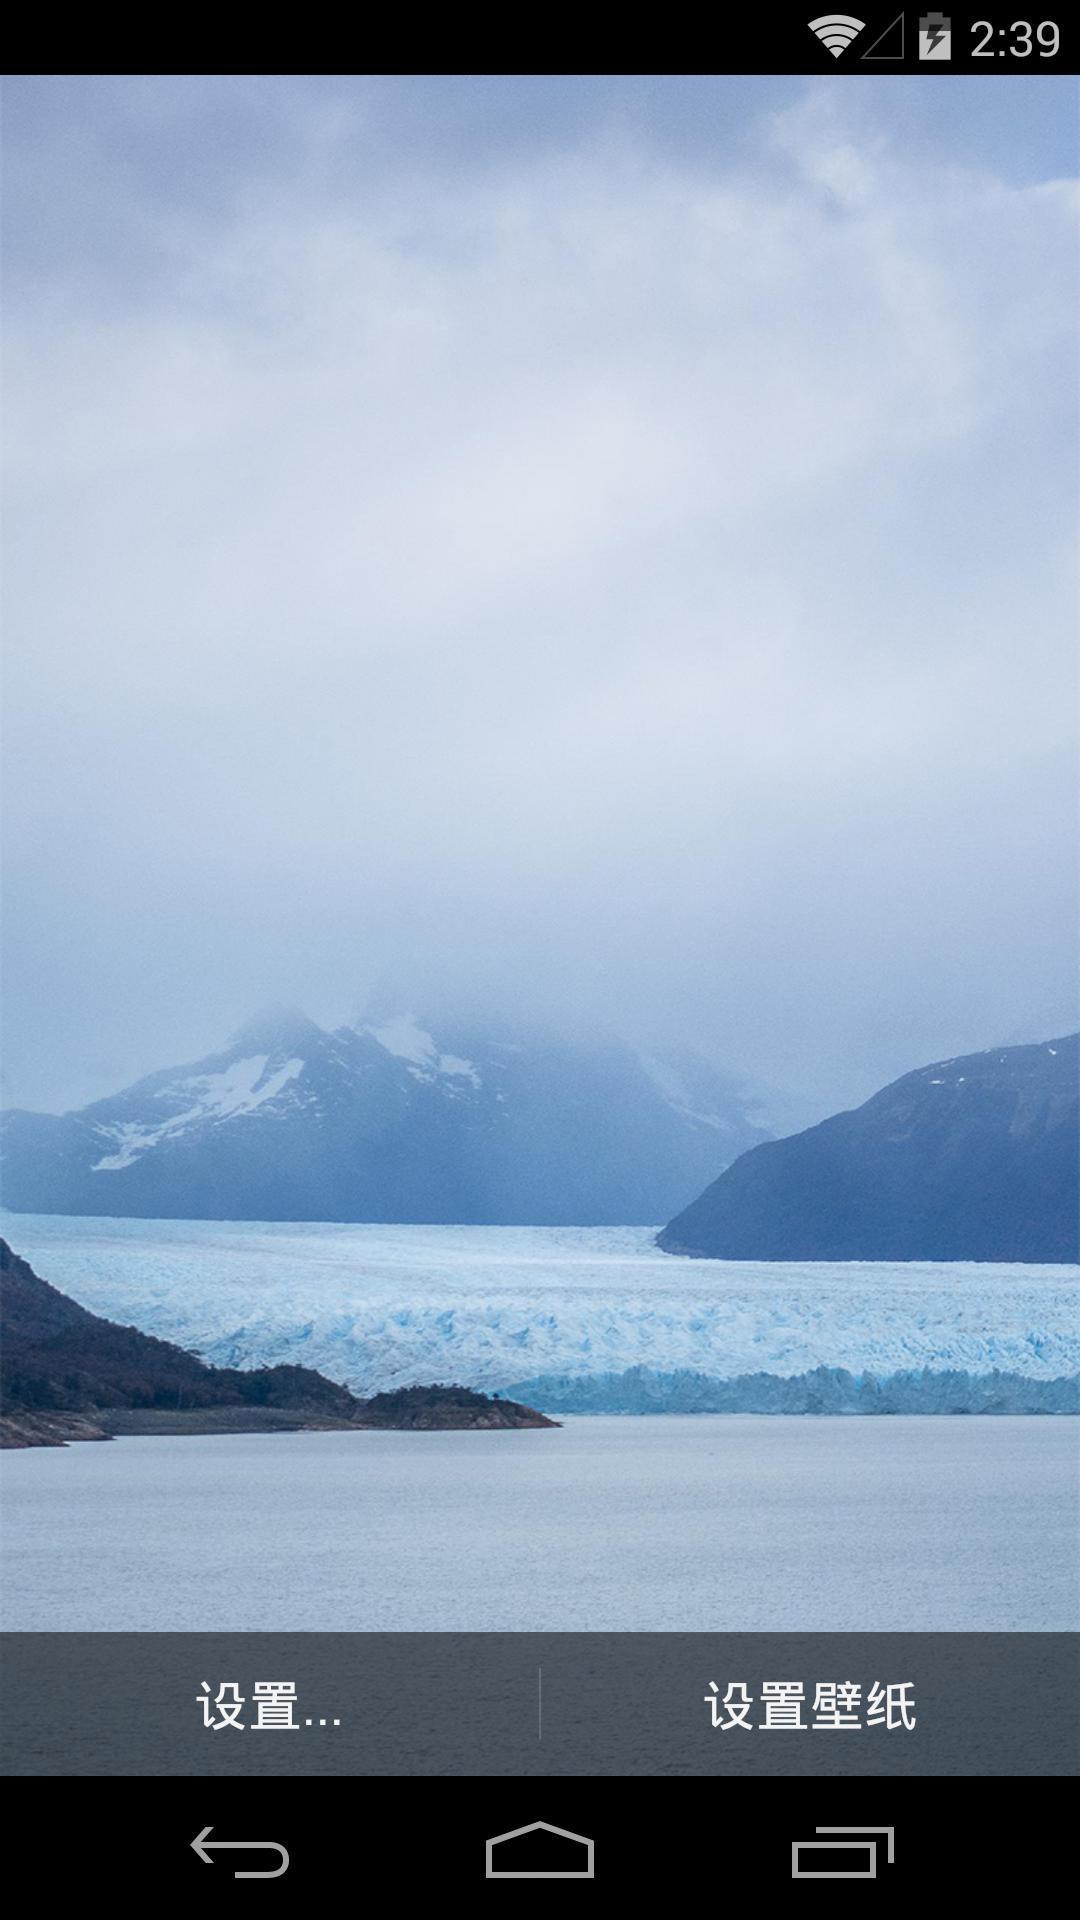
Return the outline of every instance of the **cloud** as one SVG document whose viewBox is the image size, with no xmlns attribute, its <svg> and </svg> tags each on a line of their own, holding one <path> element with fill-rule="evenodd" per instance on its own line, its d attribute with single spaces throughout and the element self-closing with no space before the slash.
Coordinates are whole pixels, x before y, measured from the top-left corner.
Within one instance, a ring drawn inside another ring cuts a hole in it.
<svg viewBox="0 0 1080 1920">
<path fill-rule="evenodd" d="M 20 1093 L 84 1086 L 85 1031 L 106 1025 L 117 1071 L 214 1032 L 268 993 L 348 1006 L 372 970 L 414 970 L 441 984 L 487 970 L 502 989 L 574 1003 L 630 1031 L 681 1030 L 777 1077 L 798 1041 L 802 1075 L 837 1088 L 983 1037 L 1025 1018 L 1024 986 L 1050 999 L 1069 959 L 1058 804 L 1068 778 L 1071 495 L 1075 199 L 1069 182 L 1019 185 L 848 124 L 838 86 L 761 115 L 737 155 L 680 154 L 611 131 L 452 170 L 371 166 L 349 192 L 325 190 L 335 150 L 356 131 L 340 101 L 277 91 L 296 171 L 164 207 L 147 159 L 162 136 L 153 90 L 115 96 L 95 150 L 79 132 L 71 161 L 115 184 L 125 135 L 131 194 L 159 207 L 152 272 L 129 234 L 109 264 L 39 273 L 8 307 L 10 1025 L 16 1029 Z M 41 974 L 39 947 L 61 930 L 76 979 Z M 963 935 L 942 898 L 972 912 Z M 966 1000 L 941 983 L 966 968 Z"/>
</svg>

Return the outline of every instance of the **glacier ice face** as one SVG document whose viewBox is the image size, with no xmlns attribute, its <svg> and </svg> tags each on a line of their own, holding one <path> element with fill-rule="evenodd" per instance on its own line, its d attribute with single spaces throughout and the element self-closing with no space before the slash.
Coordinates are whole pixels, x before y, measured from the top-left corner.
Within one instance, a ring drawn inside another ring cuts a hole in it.
<svg viewBox="0 0 1080 1920">
<path fill-rule="evenodd" d="M 613 1374 L 566 1376 L 550 1375 L 508 1384 L 508 1395 L 551 1414 L 669 1414 L 734 1413 L 767 1414 L 1080 1414 L 1080 1374 L 1041 1378 L 997 1369 L 985 1372 L 930 1367 L 881 1375 L 870 1371 L 857 1376 L 842 1368 L 823 1367 L 787 1377 L 764 1371 L 723 1380 L 692 1372 L 660 1372 L 640 1367 Z"/>
<path fill-rule="evenodd" d="M 657 1251 L 648 1228 L 415 1227 L 150 1221 L 8 1214 L 4 1234 L 45 1278 L 95 1312 L 194 1349 L 216 1364 L 249 1366 L 301 1361 L 363 1393 L 437 1379 L 494 1391 L 525 1380 L 619 1375 L 632 1368 L 726 1380 L 765 1373 L 787 1380 L 820 1367 L 882 1377 L 928 1369 L 978 1375 L 999 1371 L 1047 1382 L 1080 1372 L 1078 1271 L 1060 1266 L 942 1264 L 685 1262 Z"/>
</svg>

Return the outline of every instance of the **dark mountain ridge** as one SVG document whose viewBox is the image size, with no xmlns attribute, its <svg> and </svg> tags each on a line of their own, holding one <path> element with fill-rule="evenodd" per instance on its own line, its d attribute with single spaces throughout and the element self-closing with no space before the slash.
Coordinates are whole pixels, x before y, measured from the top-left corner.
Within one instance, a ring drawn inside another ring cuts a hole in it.
<svg viewBox="0 0 1080 1920">
<path fill-rule="evenodd" d="M 919 1068 L 879 1092 L 863 1105 L 789 1138 L 763 1144 L 744 1154 L 662 1230 L 657 1243 L 668 1252 L 723 1259 L 1062 1262 L 1080 1260 L 1080 1119 L 1078 1034 L 1039 1044 L 996 1049 Z"/>
</svg>

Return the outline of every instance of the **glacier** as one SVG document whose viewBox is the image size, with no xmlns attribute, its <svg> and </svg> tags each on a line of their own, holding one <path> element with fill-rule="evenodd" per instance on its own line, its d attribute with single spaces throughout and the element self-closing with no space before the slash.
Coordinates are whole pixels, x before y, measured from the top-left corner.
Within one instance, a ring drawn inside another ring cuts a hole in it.
<svg viewBox="0 0 1080 1920">
<path fill-rule="evenodd" d="M 151 1220 L 8 1214 L 1 1231 L 41 1276 L 93 1311 L 193 1349 L 214 1364 L 246 1367 L 299 1361 L 364 1394 L 422 1381 L 453 1381 L 492 1392 L 538 1382 L 538 1392 L 572 1392 L 567 1383 L 594 1381 L 577 1399 L 613 1409 L 620 1377 L 637 1369 L 655 1381 L 645 1397 L 652 1412 L 664 1401 L 654 1378 L 692 1376 L 720 1384 L 763 1375 L 789 1382 L 820 1369 L 880 1381 L 924 1373 L 978 1377 L 1000 1374 L 1052 1386 L 1080 1375 L 1080 1271 L 1059 1265 L 687 1262 L 657 1250 L 651 1229 L 347 1225 Z M 685 1383 L 668 1403 L 684 1406 Z"/>
<path fill-rule="evenodd" d="M 550 1414 L 699 1414 L 703 1413 L 800 1414 L 1080 1414 L 1080 1377 L 1076 1374 L 1047 1379 L 996 1369 L 986 1372 L 928 1367 L 918 1370 L 854 1375 L 844 1368 L 819 1367 L 809 1372 L 787 1376 L 761 1372 L 722 1379 L 691 1372 L 659 1372 L 637 1366 L 618 1374 L 550 1375 L 509 1384 L 507 1393 Z"/>
</svg>

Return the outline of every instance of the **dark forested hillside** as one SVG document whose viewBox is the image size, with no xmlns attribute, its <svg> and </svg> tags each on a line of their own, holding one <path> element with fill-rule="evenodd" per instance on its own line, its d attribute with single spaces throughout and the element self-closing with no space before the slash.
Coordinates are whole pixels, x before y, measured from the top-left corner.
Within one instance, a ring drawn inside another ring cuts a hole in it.
<svg viewBox="0 0 1080 1920">
<path fill-rule="evenodd" d="M 5 1409 L 82 1411 L 105 1407 L 305 1406 L 348 1417 L 360 1406 L 352 1394 L 311 1369 L 289 1366 L 249 1370 L 210 1368 L 193 1355 L 172 1344 L 96 1316 L 43 1280 L 0 1238 L 0 1382 Z"/>
</svg>

